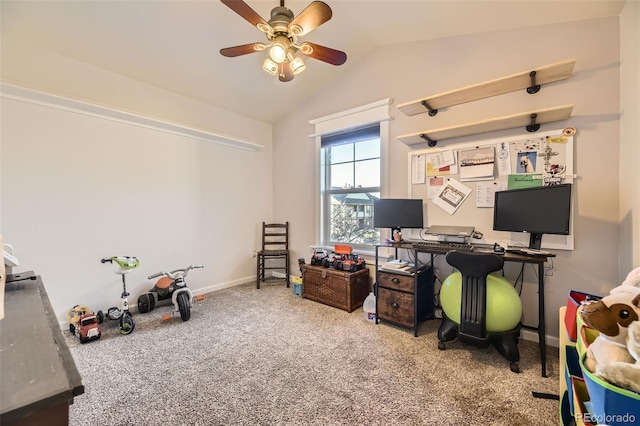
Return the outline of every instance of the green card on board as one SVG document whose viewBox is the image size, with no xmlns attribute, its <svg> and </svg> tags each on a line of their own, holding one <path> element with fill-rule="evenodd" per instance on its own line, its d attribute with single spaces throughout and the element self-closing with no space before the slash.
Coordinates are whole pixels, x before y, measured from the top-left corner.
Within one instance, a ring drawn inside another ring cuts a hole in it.
<svg viewBox="0 0 640 426">
<path fill-rule="evenodd" d="M 543 182 L 542 175 L 540 174 L 512 174 L 508 176 L 508 190 L 542 186 Z"/>
</svg>

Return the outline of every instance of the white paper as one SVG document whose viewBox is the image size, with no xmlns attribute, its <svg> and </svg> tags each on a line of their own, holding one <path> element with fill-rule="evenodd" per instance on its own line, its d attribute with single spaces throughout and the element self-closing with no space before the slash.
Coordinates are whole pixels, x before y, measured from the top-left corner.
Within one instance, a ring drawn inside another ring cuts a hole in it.
<svg viewBox="0 0 640 426">
<path fill-rule="evenodd" d="M 428 182 L 427 195 L 427 199 L 434 199 L 442 190 L 446 182 L 446 178 L 442 177 L 430 177 L 427 182 Z"/>
<path fill-rule="evenodd" d="M 505 142 L 501 142 L 496 145 L 497 155 L 497 160 L 498 172 L 500 176 L 506 176 L 511 174 L 511 163 L 509 145 Z"/>
<path fill-rule="evenodd" d="M 412 184 L 424 184 L 426 180 L 426 157 L 423 155 L 412 156 L 412 165 L 411 163 L 412 171 Z"/>
<path fill-rule="evenodd" d="M 503 191 L 507 189 L 507 182 L 501 181 L 497 181 L 493 182 L 482 182 L 478 183 L 476 189 L 477 193 L 476 202 L 476 207 L 481 208 L 493 208 L 495 199 L 495 192 L 499 191 Z"/>
<path fill-rule="evenodd" d="M 495 156 L 494 147 L 491 146 L 461 151 L 459 153 L 460 180 L 463 181 L 490 180 L 494 180 L 494 172 Z"/>
<path fill-rule="evenodd" d="M 450 214 L 453 215 L 458 208 L 466 199 L 472 191 L 470 188 L 459 182 L 454 179 L 449 179 L 434 199 L 434 203 Z"/>
<path fill-rule="evenodd" d="M 448 151 L 443 151 L 426 155 L 428 156 L 427 162 L 431 164 L 431 167 L 436 169 L 448 166 L 454 164 L 455 158 L 452 150 L 446 150 Z"/>
</svg>

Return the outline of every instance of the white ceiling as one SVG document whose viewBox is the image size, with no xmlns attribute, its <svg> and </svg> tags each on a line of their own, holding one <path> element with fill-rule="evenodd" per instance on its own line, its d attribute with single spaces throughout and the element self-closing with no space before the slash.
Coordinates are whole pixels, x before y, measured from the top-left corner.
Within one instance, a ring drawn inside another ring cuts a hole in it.
<svg viewBox="0 0 640 426">
<path fill-rule="evenodd" d="M 2 35 L 46 49 L 176 93 L 262 121 L 275 122 L 326 83 L 338 77 L 369 52 L 381 46 L 498 30 L 619 15 L 625 1 L 607 0 L 530 1 L 442 0 L 390 1 L 386 0 L 325 0 L 333 10 L 332 19 L 301 39 L 344 51 L 348 54 L 347 63 L 338 67 L 308 58 L 306 70 L 292 81 L 284 83 L 260 69 L 266 53 L 257 53 L 228 59 L 218 54 L 221 48 L 266 40 L 263 34 L 218 0 L 181 1 L 139 0 L 117 1 L 1 1 Z M 270 18 L 270 10 L 279 5 L 279 0 L 246 0 L 247 4 L 266 20 Z M 309 4 L 310 0 L 286 0 L 285 5 L 297 15 Z M 260 100 L 277 100 L 268 104 Z"/>
</svg>

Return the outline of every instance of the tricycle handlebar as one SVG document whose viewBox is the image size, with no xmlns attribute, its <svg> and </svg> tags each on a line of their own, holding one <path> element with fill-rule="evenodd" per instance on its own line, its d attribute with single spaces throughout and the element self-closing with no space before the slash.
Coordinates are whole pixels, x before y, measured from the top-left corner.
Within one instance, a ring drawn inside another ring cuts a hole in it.
<svg viewBox="0 0 640 426">
<path fill-rule="evenodd" d="M 201 264 L 197 265 L 191 265 L 185 268 L 181 269 L 174 270 L 170 272 L 161 271 L 152 275 L 148 276 L 148 279 L 152 279 L 157 278 L 161 276 L 165 276 L 173 280 L 175 280 L 179 278 L 183 278 L 187 276 L 189 271 L 193 269 L 200 268 L 204 268 L 204 265 Z"/>
</svg>

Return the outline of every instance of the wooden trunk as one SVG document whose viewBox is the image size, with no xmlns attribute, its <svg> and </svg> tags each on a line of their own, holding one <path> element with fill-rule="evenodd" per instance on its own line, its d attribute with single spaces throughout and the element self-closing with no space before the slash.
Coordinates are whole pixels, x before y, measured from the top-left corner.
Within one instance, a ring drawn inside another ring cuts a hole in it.
<svg viewBox="0 0 640 426">
<path fill-rule="evenodd" d="M 368 267 L 352 273 L 318 266 L 308 265 L 304 267 L 303 275 L 302 296 L 305 298 L 341 309 L 350 312 L 362 306 L 365 299 L 370 291 Z"/>
</svg>

